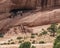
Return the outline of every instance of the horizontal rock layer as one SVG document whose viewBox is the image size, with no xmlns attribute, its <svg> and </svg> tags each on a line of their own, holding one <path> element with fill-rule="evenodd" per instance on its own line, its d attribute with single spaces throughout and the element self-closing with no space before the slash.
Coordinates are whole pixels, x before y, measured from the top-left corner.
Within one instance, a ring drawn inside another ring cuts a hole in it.
<svg viewBox="0 0 60 48">
<path fill-rule="evenodd" d="M 0 21 L 0 31 L 4 31 L 9 29 L 10 28 L 17 26 L 20 26 L 22 24 L 24 26 L 31 26 L 31 27 L 35 26 L 39 26 L 53 23 L 59 23 L 60 21 L 60 9 L 55 9 L 57 10 L 53 10 L 48 12 L 39 12 L 35 14 L 32 14 L 28 16 L 21 19 L 20 20 L 20 16 L 18 16 L 15 18 L 6 18 L 10 15 L 8 13 L 8 15 L 5 19 Z"/>
</svg>

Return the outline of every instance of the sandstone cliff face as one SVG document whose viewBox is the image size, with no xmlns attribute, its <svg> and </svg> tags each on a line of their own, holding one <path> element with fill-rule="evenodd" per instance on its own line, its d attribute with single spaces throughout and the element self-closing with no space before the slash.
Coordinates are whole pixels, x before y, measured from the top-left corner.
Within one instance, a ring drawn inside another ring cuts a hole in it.
<svg viewBox="0 0 60 48">
<path fill-rule="evenodd" d="M 38 0 L 2 0 L 0 3 L 0 12 L 8 12 L 13 9 L 31 9 L 35 8 L 36 2 Z"/>
<path fill-rule="evenodd" d="M 11 0 L 11 2 L 15 4 L 15 8 L 17 5 L 17 8 L 21 8 L 22 10 L 22 8 L 29 9 L 35 8 L 36 2 L 38 0 Z"/>
<path fill-rule="evenodd" d="M 0 12 L 8 12 L 10 9 L 10 7 L 9 2 L 11 1 L 7 0 L 9 1 L 5 0 L 2 0 L 0 3 Z"/>
<path fill-rule="evenodd" d="M 42 7 L 41 6 L 41 1 L 43 0 L 0 0 L 0 12 L 8 12 L 13 9 L 34 9 L 38 6 Z M 55 0 L 47 0 L 47 7 L 49 7 L 54 6 L 54 2 Z M 60 5 L 60 0 L 57 1 L 57 0 L 56 1 L 56 3 L 55 1 L 56 5 Z"/>
</svg>

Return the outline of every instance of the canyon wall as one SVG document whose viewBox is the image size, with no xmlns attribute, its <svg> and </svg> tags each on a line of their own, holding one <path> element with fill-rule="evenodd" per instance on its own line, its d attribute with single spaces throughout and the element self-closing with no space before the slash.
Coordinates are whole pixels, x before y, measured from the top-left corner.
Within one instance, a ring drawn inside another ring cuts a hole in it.
<svg viewBox="0 0 60 48">
<path fill-rule="evenodd" d="M 8 12 L 13 9 L 34 9 L 36 6 L 36 1 L 38 0 L 3 0 L 1 1 L 0 2 L 0 12 Z"/>
<path fill-rule="evenodd" d="M 34 9 L 39 6 L 40 8 L 41 6 L 41 1 L 43 0 L 1 0 L 0 3 L 0 12 L 8 12 L 13 9 Z M 50 7 L 55 5 L 53 4 L 60 5 L 60 0 L 56 1 L 58 0 L 47 0 L 45 2 L 47 1 L 47 7 Z"/>
</svg>

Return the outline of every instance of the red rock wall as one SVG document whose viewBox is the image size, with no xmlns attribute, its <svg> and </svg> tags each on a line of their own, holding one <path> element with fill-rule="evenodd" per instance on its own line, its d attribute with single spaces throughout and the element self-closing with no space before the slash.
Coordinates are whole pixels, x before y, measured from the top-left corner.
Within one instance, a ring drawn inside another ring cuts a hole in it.
<svg viewBox="0 0 60 48">
<path fill-rule="evenodd" d="M 0 12 L 9 12 L 10 10 L 20 8 L 21 9 L 25 8 L 26 9 L 34 9 L 36 6 L 35 7 L 36 3 L 37 0 L 7 0 L 3 2 L 0 2 Z"/>
<path fill-rule="evenodd" d="M 0 0 L 0 12 L 8 12 L 12 9 L 17 9 L 18 8 L 23 9 L 21 8 L 29 9 L 33 9 L 37 7 L 38 6 L 42 7 L 41 6 L 41 0 L 5 0 L 7 1 L 2 0 L 1 2 Z M 47 7 L 49 7 L 54 6 L 54 2 L 55 0 L 48 0 Z M 60 5 L 60 0 L 57 1 L 57 0 L 56 1 L 56 5 Z M 2 3 L 2 1 L 3 1 L 3 2 Z"/>
</svg>

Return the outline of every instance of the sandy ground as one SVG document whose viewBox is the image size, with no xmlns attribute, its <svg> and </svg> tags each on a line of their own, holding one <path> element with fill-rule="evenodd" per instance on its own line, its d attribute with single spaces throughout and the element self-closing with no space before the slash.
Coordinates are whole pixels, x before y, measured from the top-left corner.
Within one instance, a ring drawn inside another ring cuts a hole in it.
<svg viewBox="0 0 60 48">
<path fill-rule="evenodd" d="M 48 43 L 46 44 L 32 44 L 32 46 L 36 46 L 36 48 L 52 48 L 53 46 L 53 44 L 52 43 Z M 18 48 L 20 46 L 17 44 L 13 44 L 15 45 L 0 45 L 0 48 Z"/>
<path fill-rule="evenodd" d="M 52 48 L 53 47 L 53 42 L 54 42 L 55 37 L 51 37 L 48 34 L 40 37 L 38 37 L 36 36 L 36 38 L 35 39 L 31 39 L 31 40 L 36 40 L 36 41 L 39 41 L 42 40 L 46 42 L 48 42 L 46 44 L 38 44 L 36 43 L 36 44 L 31 44 L 37 47 L 36 48 Z M 19 36 L 22 36 L 22 37 L 28 36 L 29 38 L 28 39 L 25 39 L 25 41 L 29 41 L 30 40 L 30 33 L 24 34 L 23 33 L 20 33 L 17 35 L 18 34 L 12 33 L 12 37 L 10 33 L 10 36 L 7 35 L 8 33 L 6 35 L 4 38 L 0 38 L 0 43 L 5 43 L 5 42 L 8 42 L 8 40 L 13 39 L 13 40 L 16 40 L 17 37 Z M 43 26 L 32 27 L 33 30 L 33 33 L 40 33 L 42 31 L 42 27 L 43 29 L 47 30 L 47 29 L 50 25 L 43 25 Z M 13 45 L 13 44 L 12 45 L 0 45 L 0 48 L 8 48 L 9 47 L 9 48 L 18 48 L 19 45 Z M 13 32 L 13 29 L 10 30 Z M 19 29 L 17 30 L 18 33 Z M 14 36 L 13 34 L 15 34 Z M 7 37 L 8 36 L 8 37 Z"/>
</svg>

